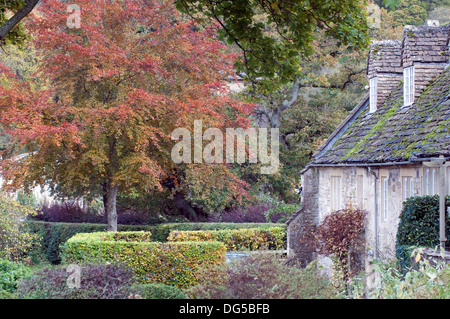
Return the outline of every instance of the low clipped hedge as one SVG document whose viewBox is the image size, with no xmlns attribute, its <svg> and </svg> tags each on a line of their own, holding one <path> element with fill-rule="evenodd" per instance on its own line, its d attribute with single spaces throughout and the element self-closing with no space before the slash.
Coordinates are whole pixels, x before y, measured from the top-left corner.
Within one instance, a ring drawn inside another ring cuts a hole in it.
<svg viewBox="0 0 450 319">
<path fill-rule="evenodd" d="M 119 235 L 109 232 L 97 232 L 93 233 L 80 233 L 67 240 L 62 249 L 63 263 L 108 262 L 126 263 L 133 271 L 141 283 L 160 283 L 181 288 L 189 287 L 198 281 L 198 268 L 211 266 L 225 261 L 226 248 L 224 244 L 219 242 L 174 242 L 170 243 L 150 242 L 142 239 L 149 235 L 144 232 L 129 232 Z"/>
<path fill-rule="evenodd" d="M 29 232 L 37 234 L 40 239 L 38 250 L 33 252 L 37 259 L 42 258 L 53 264 L 61 264 L 61 246 L 71 237 L 79 233 L 103 232 L 108 230 L 107 224 L 81 223 L 66 223 L 54 222 L 32 221 L 27 221 L 26 226 Z M 259 229 L 274 226 L 286 229 L 286 224 L 260 223 L 163 223 L 155 225 L 118 225 L 118 232 L 129 231 L 150 231 L 152 234 L 152 240 L 159 242 L 166 242 L 170 232 L 175 230 L 184 231 L 207 230 L 218 230 L 248 228 L 255 228 Z"/>
<path fill-rule="evenodd" d="M 153 226 L 152 231 L 153 241 L 167 242 L 169 236 L 172 231 L 216 231 L 221 230 L 244 229 L 263 229 L 271 227 L 278 227 L 283 229 L 287 229 L 285 224 L 272 223 L 235 223 L 213 222 L 201 222 L 197 223 L 166 223 Z"/>
<path fill-rule="evenodd" d="M 37 235 L 40 239 L 39 243 L 38 250 L 33 252 L 35 259 L 43 258 L 53 264 L 61 264 L 61 245 L 65 243 L 71 237 L 79 233 L 86 233 L 107 231 L 108 227 L 106 224 L 82 223 L 65 223 L 53 222 L 31 221 L 27 221 L 26 226 L 27 231 Z M 118 231 L 149 231 L 153 228 L 151 226 L 135 225 L 118 225 Z"/>
<path fill-rule="evenodd" d="M 167 239 L 170 242 L 201 241 L 218 241 L 224 243 L 228 251 L 248 250 L 271 249 L 283 249 L 285 245 L 286 230 L 281 227 L 267 227 L 265 228 L 235 229 L 198 231 L 172 231 L 169 235 Z"/>
<path fill-rule="evenodd" d="M 187 299 L 186 295 L 183 292 L 180 288 L 163 284 L 143 284 L 135 287 L 135 292 L 140 298 L 145 299 Z"/>
<path fill-rule="evenodd" d="M 147 242 L 151 241 L 152 235 L 150 231 L 125 231 L 121 232 L 99 232 L 86 237 L 96 241 L 113 241 L 118 242 L 122 241 L 129 242 Z M 83 238 L 83 236 L 81 235 L 78 237 Z"/>
</svg>

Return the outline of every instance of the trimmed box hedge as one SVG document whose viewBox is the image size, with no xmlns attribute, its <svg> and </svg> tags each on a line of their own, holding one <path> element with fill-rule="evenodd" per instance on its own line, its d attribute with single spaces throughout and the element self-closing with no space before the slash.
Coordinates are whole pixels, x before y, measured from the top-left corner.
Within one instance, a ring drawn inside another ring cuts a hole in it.
<svg viewBox="0 0 450 319">
<path fill-rule="evenodd" d="M 174 242 L 170 243 L 152 242 L 142 240 L 150 235 L 143 232 L 128 232 L 121 234 L 109 232 L 96 232 L 94 233 L 80 233 L 69 239 L 62 247 L 62 255 L 63 263 L 110 262 L 124 263 L 131 268 L 140 282 L 145 283 L 161 283 L 182 288 L 186 288 L 198 282 L 197 268 L 202 267 L 208 267 L 220 263 L 225 262 L 226 248 L 224 244 L 219 242 Z"/>
<path fill-rule="evenodd" d="M 104 232 L 108 228 L 106 224 L 80 223 L 67 223 L 53 222 L 33 221 L 31 220 L 26 222 L 28 231 L 39 235 L 40 241 L 38 250 L 33 253 L 39 256 L 35 258 L 43 258 L 54 264 L 59 264 L 61 261 L 60 252 L 61 254 L 61 246 L 71 237 L 79 233 Z M 286 224 L 264 223 L 164 223 L 155 225 L 118 225 L 118 231 L 150 231 L 152 234 L 152 241 L 166 242 L 171 231 L 178 230 L 182 231 L 205 230 L 222 230 L 226 229 L 255 228 L 279 227 L 286 229 Z"/>
<path fill-rule="evenodd" d="M 200 231 L 171 231 L 167 239 L 170 242 L 197 241 L 218 241 L 224 243 L 226 246 L 228 251 L 249 250 L 272 249 L 283 249 L 285 245 L 286 230 L 281 227 L 268 227 L 264 228 L 236 229 Z"/>
<path fill-rule="evenodd" d="M 272 223 L 228 223 L 218 222 L 214 223 L 206 222 L 201 222 L 197 223 L 165 223 L 153 226 L 152 232 L 153 240 L 155 241 L 166 242 L 171 231 L 216 231 L 220 230 L 243 229 L 261 229 L 273 227 L 279 227 L 283 229 L 287 229 L 285 224 Z"/>
<path fill-rule="evenodd" d="M 79 233 L 86 233 L 107 231 L 108 228 L 106 224 L 80 223 L 65 223 L 53 222 L 31 221 L 26 222 L 25 229 L 31 233 L 37 234 L 40 239 L 39 246 L 36 251 L 32 252 L 35 258 L 43 258 L 53 264 L 59 264 L 61 261 L 61 245 L 65 243 L 71 237 Z M 118 225 L 118 231 L 139 231 L 141 230 L 148 231 L 152 230 L 152 226 L 134 225 Z"/>
</svg>

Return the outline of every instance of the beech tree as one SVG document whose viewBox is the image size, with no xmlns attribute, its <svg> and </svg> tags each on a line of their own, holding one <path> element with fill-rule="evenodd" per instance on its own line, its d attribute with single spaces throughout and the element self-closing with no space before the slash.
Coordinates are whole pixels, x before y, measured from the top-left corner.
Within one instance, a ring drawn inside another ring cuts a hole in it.
<svg viewBox="0 0 450 319">
<path fill-rule="evenodd" d="M 54 194 L 62 196 L 73 195 L 102 196 L 110 230 L 117 230 L 116 200 L 118 192 L 134 188 L 140 191 L 161 190 L 169 179 L 176 192 L 182 187 L 178 172 L 183 169 L 192 178 L 215 184 L 221 183 L 236 201 L 245 196 L 245 185 L 224 164 L 205 171 L 200 164 L 180 166 L 174 164 L 170 157 L 171 149 L 175 142 L 169 136 L 176 127 L 192 128 L 193 119 L 202 120 L 205 128 L 247 127 L 252 105 L 237 101 L 228 90 L 226 78 L 234 74 L 233 62 L 237 57 L 215 38 L 216 30 L 213 26 L 204 28 L 181 16 L 170 1 L 118 1 L 84 0 L 77 3 L 82 9 L 81 28 L 68 28 L 67 4 L 54 0 L 42 1 L 39 12 L 28 26 L 40 59 L 39 68 L 34 80 L 22 81 L 5 66 L 0 66 L 0 118 L 6 133 L 11 136 L 11 143 L 2 154 L 1 167 L 7 189 L 31 188 L 37 185 L 48 185 Z M 46 89 L 36 89 L 33 81 L 47 81 Z M 28 156 L 17 157 L 25 149 Z"/>
</svg>

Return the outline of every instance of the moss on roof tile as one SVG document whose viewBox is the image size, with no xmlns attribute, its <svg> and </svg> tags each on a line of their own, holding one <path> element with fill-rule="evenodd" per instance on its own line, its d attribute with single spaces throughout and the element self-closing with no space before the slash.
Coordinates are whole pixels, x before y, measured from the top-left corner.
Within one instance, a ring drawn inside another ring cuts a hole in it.
<svg viewBox="0 0 450 319">
<path fill-rule="evenodd" d="M 450 72 L 446 70 L 436 77 L 426 88 L 411 106 L 403 107 L 403 86 L 400 82 L 380 108 L 376 112 L 369 114 L 367 109 L 359 115 L 348 129 L 330 149 L 312 162 L 312 164 L 365 163 L 407 161 L 411 156 L 422 157 L 434 156 L 438 152 L 450 149 Z"/>
</svg>

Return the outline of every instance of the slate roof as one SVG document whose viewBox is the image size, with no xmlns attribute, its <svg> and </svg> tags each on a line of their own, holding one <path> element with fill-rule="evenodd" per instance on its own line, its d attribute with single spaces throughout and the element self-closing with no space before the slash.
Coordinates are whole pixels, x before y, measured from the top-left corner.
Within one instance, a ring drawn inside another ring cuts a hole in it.
<svg viewBox="0 0 450 319">
<path fill-rule="evenodd" d="M 399 83 L 381 106 L 373 113 L 369 113 L 368 102 L 364 104 L 365 108 L 353 121 L 337 140 L 331 146 L 329 140 L 325 141 L 326 147 L 322 146 L 309 166 L 324 164 L 334 165 L 338 164 L 402 162 L 420 158 L 440 156 L 450 157 L 450 68 L 447 68 L 430 83 L 412 105 L 403 107 L 403 82 Z"/>
</svg>

